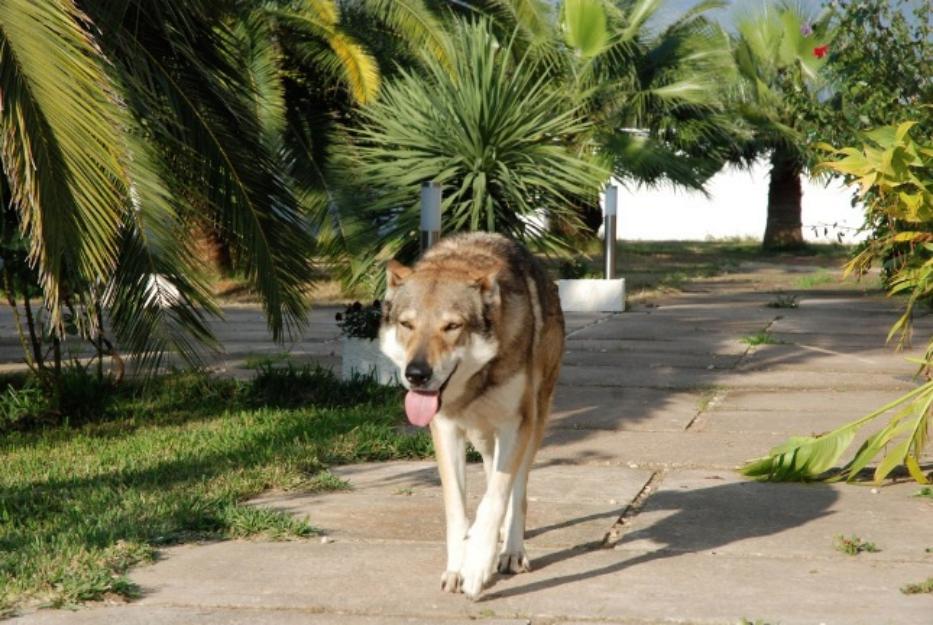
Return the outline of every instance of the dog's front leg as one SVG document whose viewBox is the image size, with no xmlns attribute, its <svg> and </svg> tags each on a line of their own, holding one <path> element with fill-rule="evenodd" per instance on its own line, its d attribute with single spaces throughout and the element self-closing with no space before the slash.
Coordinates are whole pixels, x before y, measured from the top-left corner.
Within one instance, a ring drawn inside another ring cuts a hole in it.
<svg viewBox="0 0 933 625">
<path fill-rule="evenodd" d="M 475 520 L 468 533 L 462 570 L 462 590 L 470 599 L 476 599 L 492 573 L 498 549 L 498 538 L 512 488 L 514 478 L 528 438 L 520 430 L 520 420 L 516 418 L 505 421 L 496 430 L 494 455 L 491 472 L 487 481 L 486 491 L 478 507 Z"/>
<path fill-rule="evenodd" d="M 465 435 L 462 429 L 455 423 L 441 415 L 437 415 L 431 422 L 431 429 L 437 463 L 442 484 L 446 521 L 447 565 L 441 577 L 441 588 L 447 592 L 459 592 L 461 585 L 461 570 L 464 548 L 464 541 L 468 527 L 465 505 L 466 494 L 465 475 Z"/>
</svg>

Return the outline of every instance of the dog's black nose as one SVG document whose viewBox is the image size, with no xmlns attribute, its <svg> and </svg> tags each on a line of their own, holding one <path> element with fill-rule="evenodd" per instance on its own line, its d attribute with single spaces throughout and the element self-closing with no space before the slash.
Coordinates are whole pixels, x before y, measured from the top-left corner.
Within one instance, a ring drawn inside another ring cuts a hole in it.
<svg viewBox="0 0 933 625">
<path fill-rule="evenodd" d="M 405 370 L 405 377 L 412 385 L 422 385 L 430 379 L 433 372 L 427 362 L 421 361 L 413 361 L 408 364 Z"/>
</svg>

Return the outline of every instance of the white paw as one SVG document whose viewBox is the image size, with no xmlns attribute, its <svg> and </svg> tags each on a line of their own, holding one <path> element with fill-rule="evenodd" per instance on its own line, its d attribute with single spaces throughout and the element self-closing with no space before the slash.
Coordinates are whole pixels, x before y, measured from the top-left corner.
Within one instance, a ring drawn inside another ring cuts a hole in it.
<svg viewBox="0 0 933 625">
<path fill-rule="evenodd" d="M 444 592 L 457 593 L 461 591 L 462 582 L 462 578 L 459 572 L 455 571 L 444 571 L 441 576 L 441 587 Z"/>
<path fill-rule="evenodd" d="M 492 563 L 483 561 L 478 558 L 471 558 L 468 556 L 461 572 L 461 590 L 468 598 L 475 601 L 479 596 L 484 586 L 489 580 L 492 574 Z"/>
<path fill-rule="evenodd" d="M 500 554 L 497 567 L 497 571 L 502 574 L 514 574 L 532 571 L 530 561 L 522 548 L 517 552 Z"/>
</svg>

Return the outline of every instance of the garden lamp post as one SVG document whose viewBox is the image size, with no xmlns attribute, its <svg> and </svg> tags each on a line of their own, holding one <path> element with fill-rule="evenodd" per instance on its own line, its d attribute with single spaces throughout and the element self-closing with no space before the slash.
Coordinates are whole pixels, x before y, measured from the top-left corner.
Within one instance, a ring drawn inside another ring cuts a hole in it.
<svg viewBox="0 0 933 625">
<path fill-rule="evenodd" d="M 441 228 L 441 210 L 442 188 L 440 184 L 432 181 L 422 183 L 421 192 L 420 231 L 420 246 L 422 254 L 439 240 Z"/>
<path fill-rule="evenodd" d="M 604 200 L 604 245 L 605 279 L 615 279 L 616 253 L 617 214 L 618 206 L 618 186 L 610 184 L 606 188 Z"/>
</svg>

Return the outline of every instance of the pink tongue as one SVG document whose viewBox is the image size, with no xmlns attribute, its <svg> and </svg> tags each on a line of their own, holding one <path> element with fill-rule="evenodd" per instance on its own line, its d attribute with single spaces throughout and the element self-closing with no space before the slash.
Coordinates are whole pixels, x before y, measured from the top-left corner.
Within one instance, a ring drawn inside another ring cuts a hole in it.
<svg viewBox="0 0 933 625">
<path fill-rule="evenodd" d="M 421 427 L 427 426 L 439 409 L 439 393 L 425 393 L 414 391 L 409 391 L 406 396 L 405 401 L 405 408 L 408 419 L 414 425 Z"/>
</svg>

